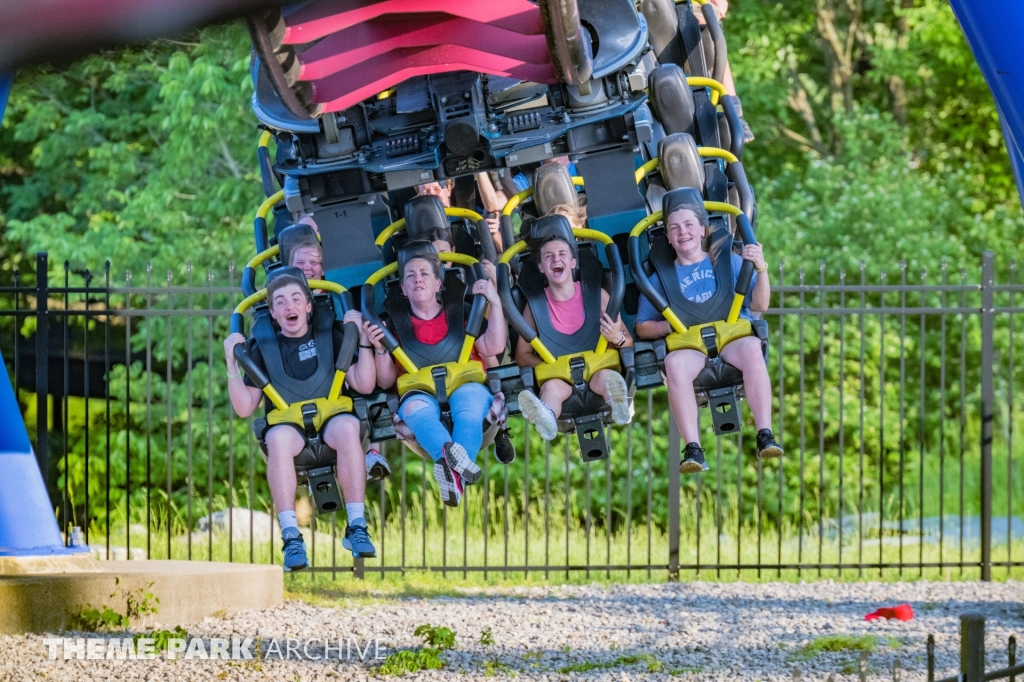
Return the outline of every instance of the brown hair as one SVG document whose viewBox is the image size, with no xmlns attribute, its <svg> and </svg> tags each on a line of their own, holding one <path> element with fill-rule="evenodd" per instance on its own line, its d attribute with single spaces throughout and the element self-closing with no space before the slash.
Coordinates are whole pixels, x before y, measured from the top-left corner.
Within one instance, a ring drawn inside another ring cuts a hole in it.
<svg viewBox="0 0 1024 682">
<path fill-rule="evenodd" d="M 437 279 L 443 279 L 442 262 L 438 254 L 431 249 L 418 252 L 413 255 L 406 260 L 403 269 L 399 276 L 403 281 L 405 277 L 405 270 L 412 261 L 418 259 L 422 259 L 428 262 L 431 266 Z"/>
<path fill-rule="evenodd" d="M 293 257 L 298 250 L 304 248 L 316 248 L 322 258 L 322 247 L 315 234 L 307 230 L 301 230 L 296 233 L 293 238 L 287 238 L 283 240 L 279 240 L 281 256 L 281 262 L 288 267 L 292 264 Z"/>
<path fill-rule="evenodd" d="M 702 250 L 708 253 L 712 261 L 715 262 L 723 245 L 724 239 L 713 242 L 712 237 L 713 232 L 710 227 L 707 211 L 703 205 L 685 203 L 674 206 L 672 213 L 683 210 L 687 210 L 693 213 L 704 229 L 704 233 L 701 239 L 701 246 Z M 668 216 L 664 216 L 667 229 L 667 222 Z"/>
<path fill-rule="evenodd" d="M 430 242 L 441 241 L 447 241 L 454 249 L 454 242 L 452 233 L 450 229 L 446 227 L 434 227 L 429 230 L 426 236 L 426 240 Z"/>
<path fill-rule="evenodd" d="M 283 273 L 271 278 L 266 287 L 268 305 L 272 307 L 275 294 L 280 290 L 288 286 L 294 285 L 298 286 L 303 293 L 308 303 L 312 303 L 312 296 L 305 278 L 294 275 L 290 273 Z"/>
</svg>

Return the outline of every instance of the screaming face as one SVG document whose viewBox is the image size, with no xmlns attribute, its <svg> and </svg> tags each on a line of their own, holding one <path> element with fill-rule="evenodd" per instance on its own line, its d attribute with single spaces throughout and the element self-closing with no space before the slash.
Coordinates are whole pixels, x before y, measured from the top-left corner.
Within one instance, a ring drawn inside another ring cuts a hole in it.
<svg viewBox="0 0 1024 682">
<path fill-rule="evenodd" d="M 571 247 L 566 242 L 559 239 L 555 239 L 546 243 L 541 247 L 539 269 L 551 285 L 559 285 L 573 282 L 572 278 L 577 262 L 573 255 Z"/>
<path fill-rule="evenodd" d="M 304 291 L 297 285 L 287 285 L 275 291 L 271 302 L 270 313 L 273 319 L 277 322 L 285 336 L 295 338 L 303 336 L 308 330 L 308 317 L 312 309 L 312 305 L 308 300 Z"/>
</svg>

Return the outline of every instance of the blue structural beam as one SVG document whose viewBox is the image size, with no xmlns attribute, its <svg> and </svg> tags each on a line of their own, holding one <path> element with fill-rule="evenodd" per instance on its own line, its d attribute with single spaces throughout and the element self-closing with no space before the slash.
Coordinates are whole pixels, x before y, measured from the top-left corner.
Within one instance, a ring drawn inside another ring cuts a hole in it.
<svg viewBox="0 0 1024 682">
<path fill-rule="evenodd" d="M 0 479 L 0 556 L 22 555 L 33 556 L 77 553 L 88 551 L 85 547 L 65 548 L 43 481 L 6 369 L 0 355 L 0 424 L 5 425 L 0 431 Z"/>
<path fill-rule="evenodd" d="M 0 123 L 2 123 L 9 95 L 13 80 L 11 76 L 4 74 L 0 74 Z"/>
<path fill-rule="evenodd" d="M 0 484 L 0 556 L 41 556 L 87 552 L 85 547 L 65 548 L 21 414 L 6 368 L 0 354 L 0 425 Z M 13 79 L 9 76 L 0 75 L 0 120 L 1 124 Z"/>
<path fill-rule="evenodd" d="M 1024 75 L 1024 57 L 1021 50 L 1021 37 L 1024 33 L 1024 3 L 1019 0 L 950 0 L 951 5 L 997 104 L 1006 143 L 1021 197 L 1024 202 L 1024 185 L 1021 178 L 1024 167 Z"/>
</svg>

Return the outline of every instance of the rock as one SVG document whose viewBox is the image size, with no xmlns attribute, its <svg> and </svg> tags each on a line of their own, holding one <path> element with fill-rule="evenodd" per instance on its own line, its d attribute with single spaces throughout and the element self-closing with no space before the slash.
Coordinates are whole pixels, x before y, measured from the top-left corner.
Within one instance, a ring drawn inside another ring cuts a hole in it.
<svg viewBox="0 0 1024 682">
<path fill-rule="evenodd" d="M 250 537 L 250 522 L 252 526 L 252 539 L 256 542 L 266 542 L 280 537 L 280 529 L 277 519 L 272 517 L 266 512 L 244 508 L 229 508 L 200 518 L 196 522 L 196 531 L 193 535 L 194 539 L 208 533 L 211 522 L 215 534 L 228 532 L 230 526 L 232 541 L 248 541 Z"/>
</svg>

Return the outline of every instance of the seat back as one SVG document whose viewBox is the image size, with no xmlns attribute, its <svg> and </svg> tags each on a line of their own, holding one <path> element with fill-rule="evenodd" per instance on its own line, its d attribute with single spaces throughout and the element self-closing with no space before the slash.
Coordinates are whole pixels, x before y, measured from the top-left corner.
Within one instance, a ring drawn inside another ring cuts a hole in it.
<svg viewBox="0 0 1024 682">
<path fill-rule="evenodd" d="M 534 173 L 534 202 L 540 215 L 544 216 L 557 206 L 564 205 L 575 207 L 577 203 L 577 192 L 568 169 L 563 165 L 556 163 L 542 164 Z"/>
</svg>

